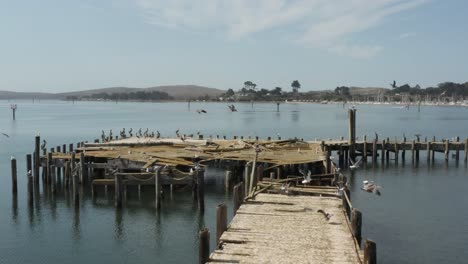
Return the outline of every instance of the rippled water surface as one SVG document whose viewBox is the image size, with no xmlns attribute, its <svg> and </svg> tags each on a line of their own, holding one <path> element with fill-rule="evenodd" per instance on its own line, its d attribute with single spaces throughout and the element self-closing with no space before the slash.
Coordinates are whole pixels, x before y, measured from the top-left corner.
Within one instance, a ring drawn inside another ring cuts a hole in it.
<svg viewBox="0 0 468 264">
<path fill-rule="evenodd" d="M 150 189 L 138 197 L 135 192 L 130 192 L 128 203 L 122 211 L 116 211 L 113 205 L 113 193 L 100 192 L 95 204 L 85 195 L 78 211 L 72 205 L 68 195 L 60 190 L 55 199 L 45 192 L 36 195 L 34 210 L 28 209 L 26 197 L 25 155 L 33 151 L 34 137 L 37 132 L 48 141 L 48 147 L 99 138 L 101 130 L 113 129 L 115 134 L 123 127 L 159 130 L 163 136 L 174 136 L 176 128 L 187 134 L 200 132 L 206 136 L 212 135 L 276 137 L 278 133 L 282 138 L 329 139 L 347 135 L 347 112 L 341 105 L 293 104 L 280 104 L 280 112 L 276 112 L 276 104 L 236 104 L 239 112 L 231 113 L 224 103 L 192 103 L 189 111 L 187 103 L 126 103 L 78 102 L 74 104 L 57 101 L 18 101 L 17 121 L 12 121 L 9 105 L 14 102 L 0 101 L 0 130 L 11 137 L 0 136 L 0 164 L 3 174 L 0 179 L 0 263 L 196 263 L 198 251 L 197 231 L 205 225 L 212 231 L 212 245 L 214 245 L 215 205 L 227 201 L 231 218 L 231 196 L 224 191 L 223 170 L 211 168 L 207 172 L 206 213 L 201 217 L 192 199 L 190 190 L 175 190 L 172 195 L 166 194 L 160 213 L 154 209 L 154 192 Z M 353 205 L 363 212 L 363 235 L 377 242 L 379 263 L 468 263 L 467 243 L 468 239 L 468 197 L 465 190 L 468 185 L 468 170 L 462 159 L 458 165 L 452 158 L 447 165 L 439 153 L 435 164 L 428 166 L 425 161 L 426 153 L 422 150 L 420 163 L 412 165 L 410 160 L 395 165 L 393 160 L 386 166 L 378 165 L 359 169 L 350 177 Z M 421 112 L 414 108 L 407 110 L 389 106 L 377 106 L 357 105 L 357 134 L 361 137 L 366 133 L 370 139 L 376 131 L 380 138 L 400 138 L 405 134 L 410 140 L 417 132 L 428 138 L 468 137 L 468 109 L 453 107 L 422 107 Z M 11 192 L 10 155 L 18 158 L 19 191 L 17 200 L 13 199 Z M 383 186 L 381 197 L 361 192 L 359 188 L 363 180 L 372 180 Z M 198 107 L 207 110 L 208 114 L 196 114 Z"/>
</svg>

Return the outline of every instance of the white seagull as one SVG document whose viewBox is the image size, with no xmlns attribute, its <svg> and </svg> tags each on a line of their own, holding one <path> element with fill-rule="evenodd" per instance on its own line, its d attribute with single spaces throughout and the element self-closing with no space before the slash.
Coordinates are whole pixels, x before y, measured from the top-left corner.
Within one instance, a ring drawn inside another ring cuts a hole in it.
<svg viewBox="0 0 468 264">
<path fill-rule="evenodd" d="M 363 185 L 362 190 L 366 191 L 367 192 L 373 193 L 379 196 L 381 195 L 380 191 L 378 190 L 381 188 L 380 186 L 366 180 L 364 182 L 363 180 Z"/>
</svg>

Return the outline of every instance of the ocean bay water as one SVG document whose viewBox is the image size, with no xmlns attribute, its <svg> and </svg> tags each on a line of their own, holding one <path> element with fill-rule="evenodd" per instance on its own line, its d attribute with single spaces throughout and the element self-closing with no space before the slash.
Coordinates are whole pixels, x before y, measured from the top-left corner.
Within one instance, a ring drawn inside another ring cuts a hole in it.
<svg viewBox="0 0 468 264">
<path fill-rule="evenodd" d="M 9 105 L 14 102 L 0 101 L 0 131 L 10 135 L 0 139 L 0 164 L 3 174 L 0 180 L 0 249 L 1 263 L 80 263 L 84 262 L 143 263 L 196 263 L 198 251 L 197 231 L 205 225 L 211 230 L 213 250 L 215 225 L 215 208 L 218 203 L 226 201 L 231 218 L 232 206 L 230 194 L 224 192 L 224 171 L 209 168 L 207 178 L 206 213 L 200 216 L 189 190 L 179 190 L 165 196 L 160 213 L 155 211 L 152 190 L 143 193 L 141 200 L 131 191 L 128 203 L 123 210 L 117 211 L 113 206 L 113 193 L 99 192 L 97 202 L 93 204 L 89 195 L 85 195 L 79 210 L 75 210 L 66 195 L 59 193 L 55 199 L 41 193 L 33 211 L 28 209 L 26 198 L 25 154 L 33 152 L 34 137 L 37 132 L 48 142 L 48 148 L 60 145 L 99 138 L 101 131 L 113 129 L 115 136 L 123 128 L 159 130 L 162 136 L 175 136 L 176 128 L 187 135 L 200 131 L 206 137 L 210 135 L 275 137 L 279 134 L 283 138 L 297 137 L 308 140 L 316 138 L 326 139 L 347 136 L 347 111 L 339 104 L 324 105 L 296 103 L 281 104 L 279 113 L 274 103 L 235 104 L 239 112 L 231 113 L 224 103 L 192 102 L 189 111 L 187 103 L 130 103 L 42 101 L 18 101 L 17 121 L 12 121 Z M 363 237 L 368 237 L 377 242 L 379 263 L 467 263 L 468 255 L 464 250 L 468 236 L 468 197 L 463 193 L 468 182 L 467 166 L 462 161 L 457 165 L 452 158 L 447 166 L 441 154 L 437 155 L 437 164 L 428 166 L 425 162 L 425 154 L 423 150 L 417 168 L 413 167 L 407 154 L 406 163 L 392 164 L 358 169 L 350 178 L 353 205 L 363 212 Z M 376 131 L 380 139 L 388 137 L 401 139 L 404 133 L 410 140 L 417 132 L 428 138 L 468 137 L 468 108 L 423 106 L 420 113 L 416 108 L 402 109 L 386 105 L 357 105 L 357 135 L 361 137 L 365 134 L 372 139 Z M 18 158 L 18 197 L 16 210 L 11 194 L 10 155 Z M 383 186 L 381 198 L 359 191 L 363 179 L 373 180 Z M 196 114 L 195 109 L 206 109 L 208 114 Z"/>
</svg>

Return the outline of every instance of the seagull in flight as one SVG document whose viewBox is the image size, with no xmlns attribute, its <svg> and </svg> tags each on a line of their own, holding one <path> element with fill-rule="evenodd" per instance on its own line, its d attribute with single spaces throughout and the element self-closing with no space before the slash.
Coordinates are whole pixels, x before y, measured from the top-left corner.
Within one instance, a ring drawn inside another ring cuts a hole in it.
<svg viewBox="0 0 468 264">
<path fill-rule="evenodd" d="M 351 162 L 350 169 L 354 170 L 352 169 L 356 169 L 359 168 L 359 164 L 360 164 L 362 160 L 362 156 L 361 159 L 360 159 L 356 162 L 354 163 L 351 158 L 350 160 L 349 158 L 350 164 Z"/>
<path fill-rule="evenodd" d="M 231 111 L 232 112 L 237 112 L 237 110 L 235 106 L 233 105 L 228 105 L 228 107 Z"/>
</svg>

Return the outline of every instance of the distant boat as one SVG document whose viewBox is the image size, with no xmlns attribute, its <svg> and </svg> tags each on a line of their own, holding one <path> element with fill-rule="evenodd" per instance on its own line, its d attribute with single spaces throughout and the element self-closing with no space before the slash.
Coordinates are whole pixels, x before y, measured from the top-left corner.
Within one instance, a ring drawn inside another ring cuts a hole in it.
<svg viewBox="0 0 468 264">
<path fill-rule="evenodd" d="M 328 102 L 329 101 L 325 100 L 320 103 L 322 104 L 328 104 Z"/>
</svg>

